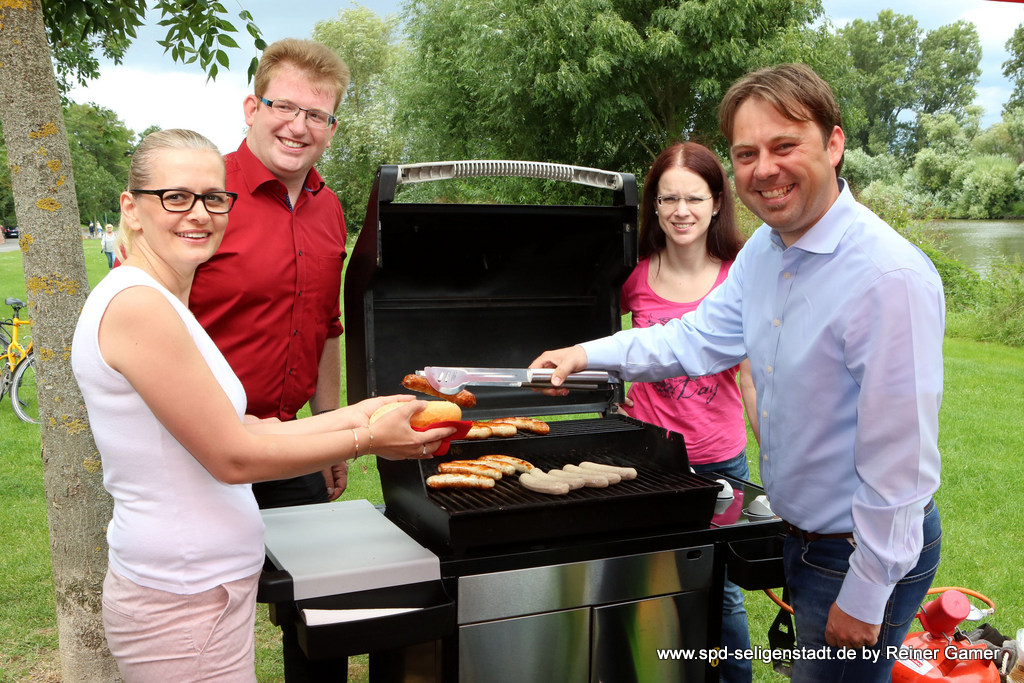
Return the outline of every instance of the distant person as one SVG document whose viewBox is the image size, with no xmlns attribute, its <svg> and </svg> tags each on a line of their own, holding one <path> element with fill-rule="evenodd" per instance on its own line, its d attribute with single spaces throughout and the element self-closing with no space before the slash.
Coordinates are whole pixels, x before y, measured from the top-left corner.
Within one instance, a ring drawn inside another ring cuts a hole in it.
<svg viewBox="0 0 1024 683">
<path fill-rule="evenodd" d="M 314 168 L 333 137 L 337 124 L 334 114 L 349 83 L 349 69 L 329 48 L 308 40 L 284 39 L 271 44 L 263 53 L 254 80 L 254 93 L 244 98 L 243 109 L 248 132 L 237 151 L 227 155 L 227 189 L 240 195 L 226 236 L 218 252 L 197 270 L 189 307 L 223 353 L 245 388 L 250 414 L 289 421 L 308 403 L 314 415 L 339 406 L 341 362 L 340 323 L 341 270 L 345 254 L 346 232 L 341 203 Z M 333 469 L 280 481 L 261 482 L 252 487 L 261 508 L 328 502 L 340 496 L 347 484 L 347 462 Z M 282 626 L 286 682 L 346 680 L 346 659 L 310 663 L 300 648 L 293 624 Z"/>
<path fill-rule="evenodd" d="M 108 270 L 113 268 L 116 244 L 117 240 L 113 225 L 108 223 L 105 227 L 101 240 L 100 250 L 106 257 L 108 264 Z"/>
<path fill-rule="evenodd" d="M 391 460 L 428 457 L 454 429 L 413 430 L 407 420 L 426 403 L 412 400 L 368 427 L 371 413 L 382 405 L 409 397 L 382 397 L 295 422 L 247 420 L 245 392 L 223 356 L 186 307 L 195 268 L 214 254 L 225 232 L 236 195 L 225 190 L 224 162 L 213 144 L 193 131 L 165 130 L 146 136 L 131 158 L 128 189 L 122 193 L 120 239 L 127 257 L 93 289 L 83 308 L 73 339 L 72 363 L 103 464 L 104 486 L 114 499 L 113 517 L 108 526 L 109 562 L 103 589 L 103 621 L 109 648 L 126 683 L 143 683 L 211 680 L 255 682 L 254 629 L 257 584 L 264 561 L 263 523 L 249 483 L 316 471 L 369 452 Z"/>
<path fill-rule="evenodd" d="M 628 330 L 607 338 L 542 354 L 532 366 L 556 368 L 552 382 L 559 385 L 567 374 L 590 367 L 620 372 L 625 379 L 649 381 L 681 374 L 710 375 L 749 357 L 757 390 L 761 474 L 773 511 L 786 522 L 784 565 L 794 613 L 798 651 L 819 651 L 826 646 L 855 649 L 854 658 L 794 658 L 792 681 L 890 681 L 894 651 L 902 642 L 938 568 L 941 539 L 940 517 L 932 497 L 939 485 L 938 417 L 943 381 L 944 300 L 942 282 L 928 258 L 854 198 L 840 174 L 845 142 L 840 112 L 830 87 L 806 65 L 792 64 L 750 73 L 731 87 L 719 108 L 721 129 L 729 144 L 737 192 L 745 205 L 765 222 L 740 251 L 727 278 L 693 312 L 659 327 Z"/>
<path fill-rule="evenodd" d="M 94 239 L 95 237 L 96 225 L 94 221 L 90 221 L 88 225 L 89 239 Z"/>
<path fill-rule="evenodd" d="M 737 227 L 729 180 L 715 153 L 697 142 L 676 143 L 663 150 L 654 161 L 645 181 L 640 212 L 639 262 L 622 288 L 622 311 L 632 313 L 632 327 L 640 328 L 660 325 L 693 310 L 716 287 L 724 281 L 745 238 Z M 747 360 L 714 375 L 699 377 L 677 376 L 654 382 L 633 382 L 621 412 L 683 435 L 690 466 L 698 473 L 718 472 L 744 481 L 750 478 L 746 454 L 747 436 L 743 406 L 757 435 L 756 398 Z M 727 580 L 723 604 L 722 646 L 737 652 L 751 648 L 743 594 L 740 588 Z M 750 659 L 729 659 L 722 661 L 721 678 L 724 683 L 750 682 L 753 674 Z"/>
</svg>

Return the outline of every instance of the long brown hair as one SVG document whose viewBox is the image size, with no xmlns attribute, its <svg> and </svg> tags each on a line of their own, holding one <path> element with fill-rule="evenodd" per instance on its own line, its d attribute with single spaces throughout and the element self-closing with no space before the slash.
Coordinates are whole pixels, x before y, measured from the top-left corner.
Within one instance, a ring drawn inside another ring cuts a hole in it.
<svg viewBox="0 0 1024 683">
<path fill-rule="evenodd" d="M 658 222 L 656 202 L 658 184 L 663 174 L 671 168 L 677 167 L 689 170 L 701 177 L 708 185 L 714 198 L 720 204 L 719 213 L 711 218 L 707 236 L 707 251 L 712 258 L 723 261 L 733 261 L 745 239 L 736 224 L 734 207 L 730 185 L 724 169 L 715 153 L 699 143 L 687 142 L 673 144 L 661 152 L 653 163 L 645 181 L 641 209 L 641 224 L 639 238 L 639 253 L 641 258 L 649 257 L 665 248 L 666 237 Z"/>
</svg>

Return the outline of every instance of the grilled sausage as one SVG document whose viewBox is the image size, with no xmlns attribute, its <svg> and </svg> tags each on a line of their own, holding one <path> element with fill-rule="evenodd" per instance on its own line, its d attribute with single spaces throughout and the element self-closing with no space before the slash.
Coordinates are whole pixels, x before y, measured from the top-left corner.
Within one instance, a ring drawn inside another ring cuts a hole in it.
<svg viewBox="0 0 1024 683">
<path fill-rule="evenodd" d="M 583 469 L 575 465 L 570 464 L 563 467 L 563 471 L 568 472 L 581 477 L 585 480 L 585 485 L 589 487 L 604 488 L 613 483 L 617 483 L 622 480 L 618 475 L 611 473 L 605 474 Z"/>
<path fill-rule="evenodd" d="M 502 478 L 502 472 L 497 468 L 479 462 L 471 461 L 450 461 L 437 464 L 437 471 L 444 474 L 451 473 L 471 474 L 485 476 L 498 480 Z"/>
<path fill-rule="evenodd" d="M 550 425 L 544 421 L 532 418 L 522 417 L 505 417 L 503 418 L 496 418 L 491 422 L 500 423 L 506 423 L 514 425 L 517 429 L 523 431 L 541 435 L 547 435 L 550 431 Z"/>
<path fill-rule="evenodd" d="M 526 472 L 534 470 L 535 466 L 531 463 L 525 460 L 511 456 L 498 454 L 482 455 L 480 460 L 498 460 L 512 464 L 518 472 Z"/>
<path fill-rule="evenodd" d="M 531 472 L 524 472 L 519 477 L 520 484 L 525 488 L 536 492 L 554 495 L 563 495 L 568 493 L 570 489 L 569 484 L 548 476 L 542 473 L 543 478 L 537 476 Z"/>
<path fill-rule="evenodd" d="M 473 408 L 476 404 L 476 399 L 475 395 L 465 389 L 453 395 L 444 394 L 434 389 L 429 383 L 425 377 L 414 374 L 409 374 L 404 377 L 401 384 L 406 388 L 416 392 L 426 394 L 449 401 L 463 408 Z"/>
<path fill-rule="evenodd" d="M 464 438 L 468 440 L 477 440 L 489 438 L 492 434 L 492 430 L 485 424 L 477 422 L 473 422 L 471 427 Z"/>
<path fill-rule="evenodd" d="M 595 471 L 601 473 L 606 473 L 611 472 L 619 475 L 622 480 L 631 480 L 637 478 L 637 472 L 635 468 L 629 467 L 621 467 L 586 461 L 579 464 L 581 468 Z"/>
<path fill-rule="evenodd" d="M 474 462 L 493 467 L 499 469 L 503 475 L 512 475 L 516 473 L 516 468 L 513 464 L 500 460 L 489 459 L 482 457 L 470 462 Z"/>
<path fill-rule="evenodd" d="M 515 425 L 504 422 L 499 422 L 496 420 L 489 420 L 479 423 L 489 429 L 490 429 L 490 435 L 495 436 L 514 436 L 519 433 L 519 430 L 515 428 Z"/>
<path fill-rule="evenodd" d="M 547 472 L 548 475 L 564 481 L 570 485 L 570 490 L 575 490 L 584 487 L 586 483 L 585 479 L 575 474 L 558 469 L 552 469 Z"/>
<path fill-rule="evenodd" d="M 495 487 L 495 480 L 490 477 L 480 475 L 456 473 L 446 473 L 427 476 L 426 483 L 429 489 L 489 489 Z"/>
</svg>

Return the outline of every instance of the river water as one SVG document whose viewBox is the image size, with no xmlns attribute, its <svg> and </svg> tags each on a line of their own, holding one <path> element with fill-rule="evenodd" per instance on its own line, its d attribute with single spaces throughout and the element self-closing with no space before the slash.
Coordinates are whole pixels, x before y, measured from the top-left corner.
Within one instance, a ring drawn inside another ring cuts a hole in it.
<svg viewBox="0 0 1024 683">
<path fill-rule="evenodd" d="M 1017 257 L 1024 260 L 1024 221 L 1005 221 L 987 220 L 981 221 L 959 220 L 928 221 L 925 225 L 925 229 L 941 233 L 944 238 L 943 249 L 959 261 L 984 276 L 992 264 L 1000 258 L 1005 258 L 1011 261 Z"/>
</svg>

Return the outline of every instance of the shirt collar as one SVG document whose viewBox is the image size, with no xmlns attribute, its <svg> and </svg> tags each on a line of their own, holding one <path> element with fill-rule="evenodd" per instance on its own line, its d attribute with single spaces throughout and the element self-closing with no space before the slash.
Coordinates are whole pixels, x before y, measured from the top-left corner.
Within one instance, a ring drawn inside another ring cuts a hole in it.
<svg viewBox="0 0 1024 683">
<path fill-rule="evenodd" d="M 848 183 L 843 179 L 839 177 L 840 195 L 822 218 L 796 242 L 792 246 L 811 253 L 828 254 L 834 252 L 851 223 L 855 214 L 856 201 L 848 187 Z M 778 232 L 771 229 L 771 241 L 785 250 L 786 248 Z"/>
<path fill-rule="evenodd" d="M 247 145 L 247 141 L 243 139 L 236 153 L 237 158 L 248 192 L 253 193 L 258 188 L 269 182 L 274 182 L 280 184 L 280 182 L 252 152 Z M 314 195 L 318 194 L 325 186 L 325 182 L 315 168 L 311 168 L 304 181 L 304 189 Z"/>
</svg>

